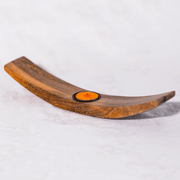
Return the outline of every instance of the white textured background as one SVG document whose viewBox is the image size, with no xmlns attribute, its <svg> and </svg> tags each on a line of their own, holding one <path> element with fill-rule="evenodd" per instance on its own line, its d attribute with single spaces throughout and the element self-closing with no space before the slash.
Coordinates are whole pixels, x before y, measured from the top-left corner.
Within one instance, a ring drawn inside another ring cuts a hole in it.
<svg viewBox="0 0 180 180">
<path fill-rule="evenodd" d="M 180 180 L 180 175 L 180 60 L 180 0 L 172 0 L 82 0 L 0 0 L 0 7 L 0 143 L 0 180 L 116 180 Z M 17 83 L 4 71 L 3 66 L 7 63 L 23 55 L 58 77 L 75 85 L 101 93 L 115 95 L 134 96 L 151 95 L 176 90 L 176 95 L 172 100 L 153 110 L 142 114 L 121 120 L 111 120 L 89 117 L 66 111 L 53 106 L 36 97 Z"/>
</svg>

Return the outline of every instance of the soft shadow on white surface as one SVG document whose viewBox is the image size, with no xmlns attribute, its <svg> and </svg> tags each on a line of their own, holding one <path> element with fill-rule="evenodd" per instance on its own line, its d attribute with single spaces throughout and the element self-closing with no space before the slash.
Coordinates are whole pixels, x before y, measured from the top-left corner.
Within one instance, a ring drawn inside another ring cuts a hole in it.
<svg viewBox="0 0 180 180">
<path fill-rule="evenodd" d="M 180 113 L 180 102 L 169 102 L 165 103 L 158 107 L 152 110 L 139 114 L 123 118 L 119 119 L 122 120 L 126 120 L 135 119 L 133 120 L 143 119 L 158 118 L 163 117 L 172 116 L 177 114 Z"/>
</svg>

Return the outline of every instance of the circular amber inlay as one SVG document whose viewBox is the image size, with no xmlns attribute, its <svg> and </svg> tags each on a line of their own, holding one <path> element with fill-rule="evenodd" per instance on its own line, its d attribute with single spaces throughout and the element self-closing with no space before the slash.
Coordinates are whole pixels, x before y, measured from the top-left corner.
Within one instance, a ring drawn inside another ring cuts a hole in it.
<svg viewBox="0 0 180 180">
<path fill-rule="evenodd" d="M 100 94 L 94 92 L 90 92 L 87 91 L 83 92 L 78 92 L 73 95 L 73 99 L 77 101 L 84 102 L 90 102 L 95 101 L 101 98 Z"/>
</svg>

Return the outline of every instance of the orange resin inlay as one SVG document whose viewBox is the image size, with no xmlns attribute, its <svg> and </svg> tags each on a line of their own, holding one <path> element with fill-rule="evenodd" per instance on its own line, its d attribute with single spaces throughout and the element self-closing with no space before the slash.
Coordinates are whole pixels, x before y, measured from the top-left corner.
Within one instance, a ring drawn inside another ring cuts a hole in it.
<svg viewBox="0 0 180 180">
<path fill-rule="evenodd" d="M 100 96 L 96 93 L 92 92 L 80 92 L 76 94 L 76 98 L 79 100 L 87 101 L 92 100 L 94 100 L 98 98 Z"/>
</svg>

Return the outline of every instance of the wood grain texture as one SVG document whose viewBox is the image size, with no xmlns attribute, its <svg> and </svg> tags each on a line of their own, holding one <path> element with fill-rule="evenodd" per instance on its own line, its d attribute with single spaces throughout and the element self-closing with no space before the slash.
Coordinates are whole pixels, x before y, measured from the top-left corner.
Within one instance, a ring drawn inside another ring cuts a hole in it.
<svg viewBox="0 0 180 180">
<path fill-rule="evenodd" d="M 160 105 L 168 100 L 174 96 L 175 96 L 175 91 L 170 92 L 157 95 L 140 97 L 133 97 L 113 96 L 101 94 L 101 99 L 93 102 L 79 102 L 75 101 L 72 97 L 73 94 L 80 91 L 88 91 L 68 83 L 50 74 L 36 65 L 25 57 L 21 57 L 9 63 L 4 66 L 6 72 L 18 82 L 27 89 L 39 97 L 53 105 L 63 109 L 75 112 L 86 115 L 103 118 L 120 118 L 129 116 L 141 113 L 152 109 Z"/>
</svg>

